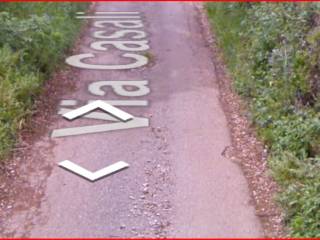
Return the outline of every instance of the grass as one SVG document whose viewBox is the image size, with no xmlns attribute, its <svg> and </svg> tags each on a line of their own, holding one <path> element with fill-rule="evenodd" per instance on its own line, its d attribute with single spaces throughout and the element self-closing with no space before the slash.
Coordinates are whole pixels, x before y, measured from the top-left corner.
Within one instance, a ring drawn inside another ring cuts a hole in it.
<svg viewBox="0 0 320 240">
<path fill-rule="evenodd" d="M 248 104 L 250 113 L 250 119 L 256 127 L 260 137 L 268 146 L 271 153 L 268 160 L 272 175 L 282 188 L 282 192 L 278 195 L 278 199 L 286 213 L 286 224 L 289 229 L 289 235 L 293 237 L 320 237 L 320 113 L 320 64 L 320 30 L 316 20 L 319 14 L 319 3 L 282 3 L 278 4 L 268 3 L 207 3 L 207 10 L 220 47 L 222 48 L 227 66 L 234 79 L 234 87 Z"/>
<path fill-rule="evenodd" d="M 228 67 L 234 71 L 238 61 L 239 54 L 243 50 L 239 50 L 244 46 L 239 39 L 238 33 L 241 31 L 241 22 L 246 13 L 245 9 L 237 9 L 235 12 L 231 5 L 223 4 L 217 4 L 212 7 L 208 8 L 208 14 L 211 19 L 215 19 L 210 23 L 214 24 L 215 31 L 219 33 L 217 36 L 218 38 L 219 45 L 223 50 L 225 57 L 226 62 L 227 60 Z M 228 17 L 232 19 L 232 21 L 229 21 L 224 18 Z"/>
<path fill-rule="evenodd" d="M 59 65 L 65 53 L 72 45 L 80 29 L 81 22 L 73 17 L 75 12 L 85 10 L 88 4 L 86 3 L 57 3 L 51 2 L 43 3 L 37 2 L 31 3 L 0 3 L 0 97 L 0 159 L 7 157 L 15 143 L 18 131 L 24 126 L 25 119 L 31 115 L 33 110 L 33 102 L 41 90 L 43 83 Z"/>
</svg>

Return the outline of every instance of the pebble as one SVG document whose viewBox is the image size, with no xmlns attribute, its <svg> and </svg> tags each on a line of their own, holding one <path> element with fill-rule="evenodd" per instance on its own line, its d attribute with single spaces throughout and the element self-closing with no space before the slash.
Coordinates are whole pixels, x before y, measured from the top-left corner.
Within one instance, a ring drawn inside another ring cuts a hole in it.
<svg viewBox="0 0 320 240">
<path fill-rule="evenodd" d="M 147 188 L 146 186 L 143 190 L 144 195 L 145 194 L 148 194 L 149 192 L 148 186 Z"/>
<path fill-rule="evenodd" d="M 145 197 L 146 196 L 142 195 L 141 194 L 140 199 L 145 199 Z"/>
</svg>

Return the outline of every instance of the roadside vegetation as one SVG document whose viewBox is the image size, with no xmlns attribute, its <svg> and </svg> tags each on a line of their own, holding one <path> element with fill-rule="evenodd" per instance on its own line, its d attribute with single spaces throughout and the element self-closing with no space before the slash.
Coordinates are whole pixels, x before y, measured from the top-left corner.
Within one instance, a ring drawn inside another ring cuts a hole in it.
<svg viewBox="0 0 320 240">
<path fill-rule="evenodd" d="M 314 2 L 303 3 L 207 3 L 207 11 L 219 44 L 223 51 L 225 60 L 234 81 L 234 87 L 249 105 L 249 117 L 256 127 L 259 135 L 269 148 L 270 152 L 268 161 L 273 177 L 279 184 L 282 190 L 278 198 L 286 213 L 286 221 L 290 237 L 320 237 L 320 92 L 320 19 L 319 15 L 320 5 Z"/>
<path fill-rule="evenodd" d="M 35 98 L 41 91 L 41 86 L 59 64 L 66 50 L 70 48 L 80 30 L 80 21 L 74 18 L 75 12 L 85 10 L 88 5 L 87 3 L 57 3 L 51 2 L 41 3 L 22 2 L 18 3 L 0 3 L 0 159 L 5 157 L 10 151 L 15 143 L 17 131 L 23 127 L 26 118 L 32 114 L 33 110 L 33 102 Z"/>
</svg>

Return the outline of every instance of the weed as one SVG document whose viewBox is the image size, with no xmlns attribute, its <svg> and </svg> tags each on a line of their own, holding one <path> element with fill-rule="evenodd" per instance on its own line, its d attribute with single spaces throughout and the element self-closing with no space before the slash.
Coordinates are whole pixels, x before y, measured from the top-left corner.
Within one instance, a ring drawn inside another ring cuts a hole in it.
<svg viewBox="0 0 320 240">
<path fill-rule="evenodd" d="M 59 64 L 64 52 L 72 45 L 75 37 L 79 31 L 81 22 L 73 17 L 76 12 L 86 9 L 87 3 L 56 3 L 52 2 L 44 3 L 31 3 L 0 3 L 0 96 L 0 159 L 6 157 L 15 142 L 17 131 L 23 127 L 24 119 L 31 115 L 33 102 L 35 98 L 41 90 L 42 84 Z"/>
<path fill-rule="evenodd" d="M 279 4 L 265 3 L 209 3 L 207 6 L 208 14 L 217 37 L 229 69 L 233 76 L 235 89 L 248 103 L 252 122 L 256 125 L 260 136 L 269 147 L 271 153 L 269 159 L 272 175 L 284 189 L 278 198 L 287 213 L 287 223 L 290 228 L 290 235 L 297 237 L 320 237 L 320 173 L 319 169 L 320 155 L 320 120 L 319 108 L 320 76 L 319 69 L 320 31 L 315 21 L 320 5 L 316 3 L 283 3 Z"/>
</svg>

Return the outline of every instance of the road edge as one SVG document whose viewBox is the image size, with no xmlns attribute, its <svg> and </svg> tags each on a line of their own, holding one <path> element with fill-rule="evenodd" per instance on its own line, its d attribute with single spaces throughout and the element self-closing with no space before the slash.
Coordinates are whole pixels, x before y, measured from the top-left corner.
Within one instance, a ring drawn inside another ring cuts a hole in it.
<svg viewBox="0 0 320 240">
<path fill-rule="evenodd" d="M 253 204 L 255 208 L 255 213 L 260 220 L 263 232 L 265 237 L 281 237 L 285 236 L 284 221 L 284 214 L 280 207 L 275 200 L 276 195 L 279 190 L 279 187 L 270 175 L 267 162 L 268 152 L 266 146 L 258 138 L 252 125 L 246 116 L 248 110 L 245 103 L 234 90 L 232 86 L 232 79 L 224 62 L 222 53 L 218 46 L 214 31 L 210 23 L 203 3 L 195 3 L 195 6 L 199 13 L 201 20 L 201 26 L 204 37 L 209 46 L 212 57 L 211 59 L 213 63 L 215 75 L 216 75 L 219 89 L 220 102 L 225 113 L 230 131 L 232 146 L 227 147 L 221 154 L 239 165 L 248 183 L 250 193 Z M 246 146 L 244 150 L 243 146 Z"/>
</svg>

